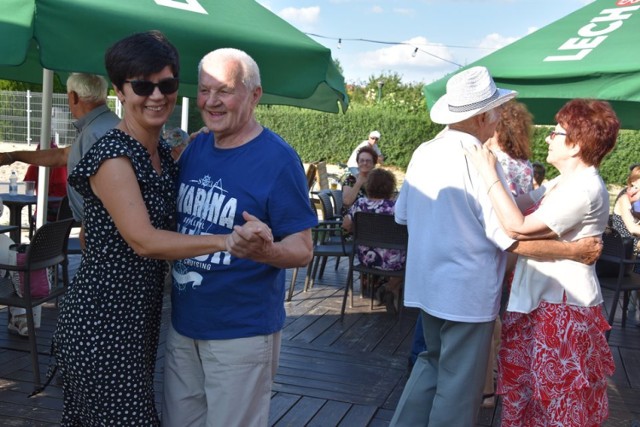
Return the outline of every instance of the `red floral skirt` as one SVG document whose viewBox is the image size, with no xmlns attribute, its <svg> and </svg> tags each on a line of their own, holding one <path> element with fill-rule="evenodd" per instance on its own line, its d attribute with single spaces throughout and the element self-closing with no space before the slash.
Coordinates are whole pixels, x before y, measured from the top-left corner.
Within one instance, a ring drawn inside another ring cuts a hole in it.
<svg viewBox="0 0 640 427">
<path fill-rule="evenodd" d="M 600 307 L 580 307 L 564 304 L 554 304 L 542 302 L 536 310 L 527 314 L 506 311 L 503 321 L 501 347 L 498 357 L 498 394 L 502 395 L 502 426 L 555 426 L 570 427 L 599 426 L 608 416 L 607 377 L 613 374 L 615 366 L 604 332 L 610 329 Z"/>
</svg>

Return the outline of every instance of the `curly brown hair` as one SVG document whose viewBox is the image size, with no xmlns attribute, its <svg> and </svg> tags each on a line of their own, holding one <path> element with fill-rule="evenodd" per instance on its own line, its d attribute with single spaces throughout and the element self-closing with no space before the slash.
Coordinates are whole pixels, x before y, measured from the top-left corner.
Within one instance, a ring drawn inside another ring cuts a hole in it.
<svg viewBox="0 0 640 427">
<path fill-rule="evenodd" d="M 382 168 L 374 168 L 369 174 L 365 186 L 367 197 L 375 199 L 391 199 L 396 189 L 396 180 L 394 174 L 387 170 Z"/>
<path fill-rule="evenodd" d="M 513 159 L 524 160 L 528 160 L 531 156 L 530 142 L 533 130 L 533 117 L 524 104 L 511 100 L 503 105 L 500 120 L 496 128 L 497 136 L 497 141 L 500 149 Z"/>
</svg>

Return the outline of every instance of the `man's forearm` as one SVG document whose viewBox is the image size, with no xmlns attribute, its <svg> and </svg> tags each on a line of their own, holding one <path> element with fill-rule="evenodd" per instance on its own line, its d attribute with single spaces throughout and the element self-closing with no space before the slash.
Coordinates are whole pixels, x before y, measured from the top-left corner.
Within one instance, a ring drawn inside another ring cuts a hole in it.
<svg viewBox="0 0 640 427">
<path fill-rule="evenodd" d="M 44 150 L 24 151 L 16 151 L 8 153 L 4 153 L 1 160 L 3 165 L 8 165 L 16 161 L 39 166 L 56 167 L 66 166 L 69 148 L 65 147 L 66 148 L 57 148 Z"/>
<path fill-rule="evenodd" d="M 567 242 L 555 240 L 540 240 L 516 241 L 507 251 L 520 255 L 544 261 L 549 261 L 561 259 L 567 259 L 587 264 L 592 264 L 599 258 L 602 248 L 600 236 L 596 237 L 589 237 L 573 242 Z"/>
</svg>

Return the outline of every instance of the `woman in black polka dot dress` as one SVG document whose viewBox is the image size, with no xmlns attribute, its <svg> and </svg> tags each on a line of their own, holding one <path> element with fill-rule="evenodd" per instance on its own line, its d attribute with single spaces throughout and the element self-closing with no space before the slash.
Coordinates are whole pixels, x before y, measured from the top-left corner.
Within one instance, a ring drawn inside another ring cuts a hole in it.
<svg viewBox="0 0 640 427">
<path fill-rule="evenodd" d="M 158 342 L 164 278 L 168 268 L 164 259 L 185 258 L 225 250 L 225 236 L 188 236 L 168 231 L 174 229 L 176 167 L 171 158 L 169 145 L 159 142 L 162 127 L 173 110 L 177 97 L 179 65 L 177 51 L 159 32 L 147 32 L 131 36 L 116 43 L 106 52 L 106 66 L 115 90 L 125 108 L 125 114 L 118 126 L 99 140 L 72 172 L 68 182 L 84 196 L 86 248 L 80 267 L 63 301 L 54 340 L 54 353 L 63 378 L 64 404 L 62 426 L 91 426 L 116 425 L 141 427 L 160 425 L 154 402 L 153 378 Z"/>
</svg>

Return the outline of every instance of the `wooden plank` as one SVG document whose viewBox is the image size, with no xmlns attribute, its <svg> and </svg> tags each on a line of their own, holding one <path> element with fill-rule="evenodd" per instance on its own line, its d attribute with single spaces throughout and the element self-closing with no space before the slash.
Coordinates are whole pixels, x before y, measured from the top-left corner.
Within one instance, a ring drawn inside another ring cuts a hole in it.
<svg viewBox="0 0 640 427">
<path fill-rule="evenodd" d="M 377 411 L 377 407 L 373 406 L 365 405 L 354 405 L 347 413 L 343 419 L 337 426 L 343 427 L 366 426 L 372 420 L 374 416 Z"/>
<path fill-rule="evenodd" d="M 269 425 L 272 426 L 290 410 L 293 406 L 301 397 L 300 395 L 296 395 L 285 393 L 275 393 L 272 397 L 270 402 Z"/>
<path fill-rule="evenodd" d="M 386 334 L 382 338 L 376 346 L 374 351 L 379 354 L 400 355 L 407 357 L 409 356 L 411 349 L 418 311 L 417 309 L 407 308 L 403 310 L 402 318 L 393 324 Z"/>
<path fill-rule="evenodd" d="M 342 321 L 340 315 L 347 266 L 343 261 L 336 272 L 333 267 L 334 260 L 330 260 L 324 276 L 309 292 L 302 292 L 304 269 L 300 270 L 293 301 L 285 304 L 287 315 L 283 336 L 280 366 L 273 389 L 269 425 L 302 425 L 327 427 L 346 426 L 388 426 L 407 379 L 407 357 L 412 344 L 417 309 L 406 309 L 400 320 L 386 314 L 383 308 L 369 311 L 369 299 L 355 298 L 356 307 L 348 310 Z M 30 357 L 26 339 L 8 333 L 6 329 L 7 309 L 0 309 L 0 426 L 56 426 L 62 410 L 62 389 L 55 382 L 41 395 L 32 399 L 25 398 L 33 389 Z M 640 416 L 640 329 L 629 325 L 622 330 L 618 316 L 609 341 L 617 369 L 609 384 L 610 418 L 603 426 L 628 426 Z M 46 373 L 49 361 L 48 352 L 57 317 L 57 309 L 52 305 L 44 310 L 39 342 L 41 372 Z M 162 312 L 161 346 L 158 350 L 156 371 L 154 377 L 156 404 L 160 410 L 163 385 L 164 346 L 170 310 L 169 285 Z M 479 414 L 477 427 L 499 426 L 501 407 L 499 403 L 495 410 L 485 409 Z M 357 279 L 355 292 L 360 292 Z M 612 298 L 609 292 L 604 298 Z"/>
<path fill-rule="evenodd" d="M 612 382 L 618 385 L 625 387 L 629 387 L 629 382 L 621 356 L 619 347 L 612 347 L 611 350 L 612 354 L 615 364 L 616 368 L 614 373 L 610 380 Z"/>
<path fill-rule="evenodd" d="M 277 427 L 293 427 L 306 426 L 309 421 L 314 417 L 326 402 L 326 400 L 309 397 L 303 397 L 296 402 L 296 404 L 274 425 Z"/>
<path fill-rule="evenodd" d="M 351 404 L 343 402 L 331 401 L 327 401 L 325 405 L 318 412 L 306 425 L 305 427 L 316 427 L 337 426 L 352 406 Z"/>
<path fill-rule="evenodd" d="M 635 350 L 624 348 L 620 348 L 620 352 L 624 368 L 629 384 L 632 389 L 640 389 L 640 350 Z"/>
<path fill-rule="evenodd" d="M 609 417 L 603 426 L 629 426 L 633 420 L 640 420 L 640 394 L 637 389 L 616 386 L 610 384 L 608 388 L 609 408 Z"/>
<path fill-rule="evenodd" d="M 0 401 L 0 414 L 2 414 L 3 426 L 5 419 L 13 419 L 15 424 L 19 419 L 24 422 L 23 426 L 40 425 L 50 425 L 50 423 L 59 423 L 61 415 L 61 411 L 44 408 L 35 407 L 31 405 L 23 404 L 19 404 L 8 402 Z"/>
</svg>

